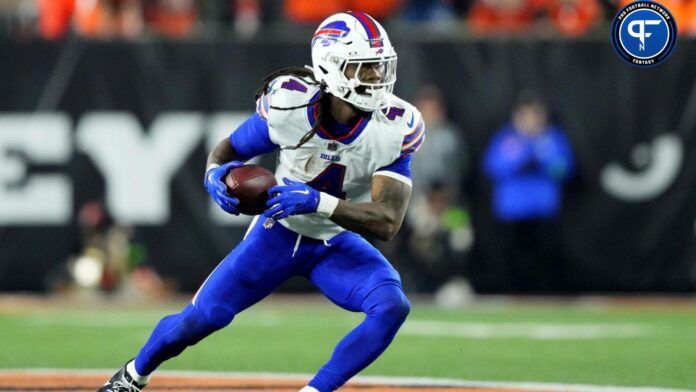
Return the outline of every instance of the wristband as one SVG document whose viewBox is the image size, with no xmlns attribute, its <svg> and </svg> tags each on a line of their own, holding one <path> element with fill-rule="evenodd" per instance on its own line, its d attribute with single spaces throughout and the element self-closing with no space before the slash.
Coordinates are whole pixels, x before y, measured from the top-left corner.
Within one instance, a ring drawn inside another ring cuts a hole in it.
<svg viewBox="0 0 696 392">
<path fill-rule="evenodd" d="M 216 168 L 220 166 L 221 165 L 216 163 L 212 163 L 207 167 L 206 172 L 206 173 L 208 172 L 212 169 Z"/>
<path fill-rule="evenodd" d="M 334 211 L 338 207 L 339 199 L 333 196 L 320 191 L 319 202 L 316 213 L 322 216 L 327 218 L 331 217 Z"/>
</svg>

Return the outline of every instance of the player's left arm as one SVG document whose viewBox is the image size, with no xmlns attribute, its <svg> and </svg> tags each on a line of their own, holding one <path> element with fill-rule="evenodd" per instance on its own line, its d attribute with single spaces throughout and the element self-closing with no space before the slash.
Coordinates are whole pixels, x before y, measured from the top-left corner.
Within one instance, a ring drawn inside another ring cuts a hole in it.
<svg viewBox="0 0 696 392">
<path fill-rule="evenodd" d="M 411 186 L 404 182 L 385 175 L 375 175 L 372 180 L 371 193 L 372 201 L 364 203 L 355 203 L 339 200 L 330 220 L 347 229 L 363 235 L 387 241 L 394 237 L 401 226 L 411 197 Z"/>
<path fill-rule="evenodd" d="M 377 170 L 372 177 L 371 190 L 371 202 L 365 203 L 352 203 L 340 199 L 329 216 L 330 220 L 347 229 L 368 237 L 372 237 L 387 241 L 393 238 L 401 227 L 411 196 L 411 172 L 410 168 L 412 155 L 420 148 L 425 138 L 425 126 L 419 112 L 411 112 L 411 120 L 404 134 L 399 158 L 390 164 Z"/>
</svg>

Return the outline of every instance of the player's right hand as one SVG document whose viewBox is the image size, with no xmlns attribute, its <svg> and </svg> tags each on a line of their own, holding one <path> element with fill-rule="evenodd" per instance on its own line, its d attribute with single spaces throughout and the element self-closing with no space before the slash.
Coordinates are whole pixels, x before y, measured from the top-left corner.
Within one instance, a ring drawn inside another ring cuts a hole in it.
<svg viewBox="0 0 696 392">
<path fill-rule="evenodd" d="M 227 187 L 224 181 L 224 179 L 231 169 L 242 166 L 245 164 L 239 161 L 231 161 L 216 167 L 211 168 L 206 172 L 204 180 L 204 185 L 212 198 L 223 210 L 231 214 L 236 215 L 240 214 L 237 208 L 239 204 L 239 200 L 227 194 Z"/>
</svg>

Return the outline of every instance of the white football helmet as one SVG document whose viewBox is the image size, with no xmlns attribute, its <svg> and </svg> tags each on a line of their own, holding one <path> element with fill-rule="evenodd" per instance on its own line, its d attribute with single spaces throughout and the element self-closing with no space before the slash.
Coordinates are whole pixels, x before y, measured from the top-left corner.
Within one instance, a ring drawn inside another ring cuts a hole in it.
<svg viewBox="0 0 696 392">
<path fill-rule="evenodd" d="M 370 16 L 362 12 L 348 12 L 333 15 L 322 22 L 314 34 L 311 45 L 314 76 L 317 81 L 325 83 L 329 93 L 365 111 L 376 110 L 387 106 L 396 80 L 397 55 L 383 27 Z"/>
</svg>

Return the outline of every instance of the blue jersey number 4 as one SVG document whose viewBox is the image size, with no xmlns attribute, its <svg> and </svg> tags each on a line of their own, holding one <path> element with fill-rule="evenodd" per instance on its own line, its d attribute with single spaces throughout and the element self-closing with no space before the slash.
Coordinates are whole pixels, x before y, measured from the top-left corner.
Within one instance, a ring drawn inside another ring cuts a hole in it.
<svg viewBox="0 0 696 392">
<path fill-rule="evenodd" d="M 346 166 L 340 164 L 332 163 L 312 180 L 306 184 L 313 188 L 322 192 L 324 192 L 344 200 L 347 194 L 342 190 L 345 176 Z"/>
</svg>

